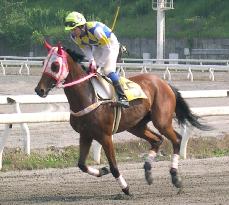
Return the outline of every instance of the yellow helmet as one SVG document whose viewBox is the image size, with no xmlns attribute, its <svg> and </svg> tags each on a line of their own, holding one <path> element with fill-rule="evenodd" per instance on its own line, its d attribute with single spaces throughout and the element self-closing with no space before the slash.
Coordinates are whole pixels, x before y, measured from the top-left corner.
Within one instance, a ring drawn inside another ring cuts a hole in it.
<svg viewBox="0 0 229 205">
<path fill-rule="evenodd" d="M 77 12 L 74 11 L 74 12 L 69 13 L 65 19 L 65 30 L 71 30 L 78 26 L 84 25 L 86 23 L 86 19 L 85 18 L 81 13 Z"/>
</svg>

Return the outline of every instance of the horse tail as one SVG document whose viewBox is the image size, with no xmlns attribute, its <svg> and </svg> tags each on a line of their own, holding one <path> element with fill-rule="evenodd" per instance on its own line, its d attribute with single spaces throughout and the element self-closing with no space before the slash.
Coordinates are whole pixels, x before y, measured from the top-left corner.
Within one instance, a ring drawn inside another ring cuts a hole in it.
<svg viewBox="0 0 229 205">
<path fill-rule="evenodd" d="M 181 95 L 178 89 L 170 85 L 170 86 L 174 93 L 176 97 L 176 106 L 175 110 L 177 121 L 178 119 L 178 124 L 186 124 L 187 121 L 193 126 L 201 130 L 208 130 L 212 129 L 208 126 L 203 124 L 198 121 L 199 118 L 200 117 L 194 114 L 193 114 L 188 105 L 184 99 Z"/>
</svg>

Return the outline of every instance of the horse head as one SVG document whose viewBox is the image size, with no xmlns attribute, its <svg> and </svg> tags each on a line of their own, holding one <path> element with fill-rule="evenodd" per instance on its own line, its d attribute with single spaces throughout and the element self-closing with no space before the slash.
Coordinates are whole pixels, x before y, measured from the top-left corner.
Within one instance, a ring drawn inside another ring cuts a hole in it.
<svg viewBox="0 0 229 205">
<path fill-rule="evenodd" d="M 36 88 L 35 87 L 35 92 L 41 97 L 46 97 L 51 89 L 64 82 L 67 77 L 69 73 L 69 70 L 67 60 L 67 55 L 66 51 L 62 48 L 60 43 L 59 42 L 57 47 L 52 47 L 46 40 L 45 42 L 45 46 L 48 50 L 48 54 L 45 60 L 44 61 L 43 68 L 43 72 L 40 80 Z"/>
</svg>

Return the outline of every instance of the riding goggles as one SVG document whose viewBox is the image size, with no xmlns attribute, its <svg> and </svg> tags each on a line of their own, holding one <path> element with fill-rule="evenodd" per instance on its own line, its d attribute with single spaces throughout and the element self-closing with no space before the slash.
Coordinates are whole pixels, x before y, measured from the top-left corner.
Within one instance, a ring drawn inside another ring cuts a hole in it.
<svg viewBox="0 0 229 205">
<path fill-rule="evenodd" d="M 65 22 L 64 26 L 65 24 L 65 28 L 66 27 L 74 28 L 76 25 L 76 23 L 74 22 Z"/>
</svg>

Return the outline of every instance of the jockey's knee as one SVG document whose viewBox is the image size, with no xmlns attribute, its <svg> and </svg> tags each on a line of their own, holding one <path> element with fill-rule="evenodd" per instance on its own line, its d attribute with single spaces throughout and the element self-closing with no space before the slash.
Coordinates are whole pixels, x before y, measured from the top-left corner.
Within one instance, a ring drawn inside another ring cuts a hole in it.
<svg viewBox="0 0 229 205">
<path fill-rule="evenodd" d="M 81 171 L 86 172 L 87 172 L 87 166 L 83 164 L 78 163 L 78 167 L 79 167 Z"/>
</svg>

